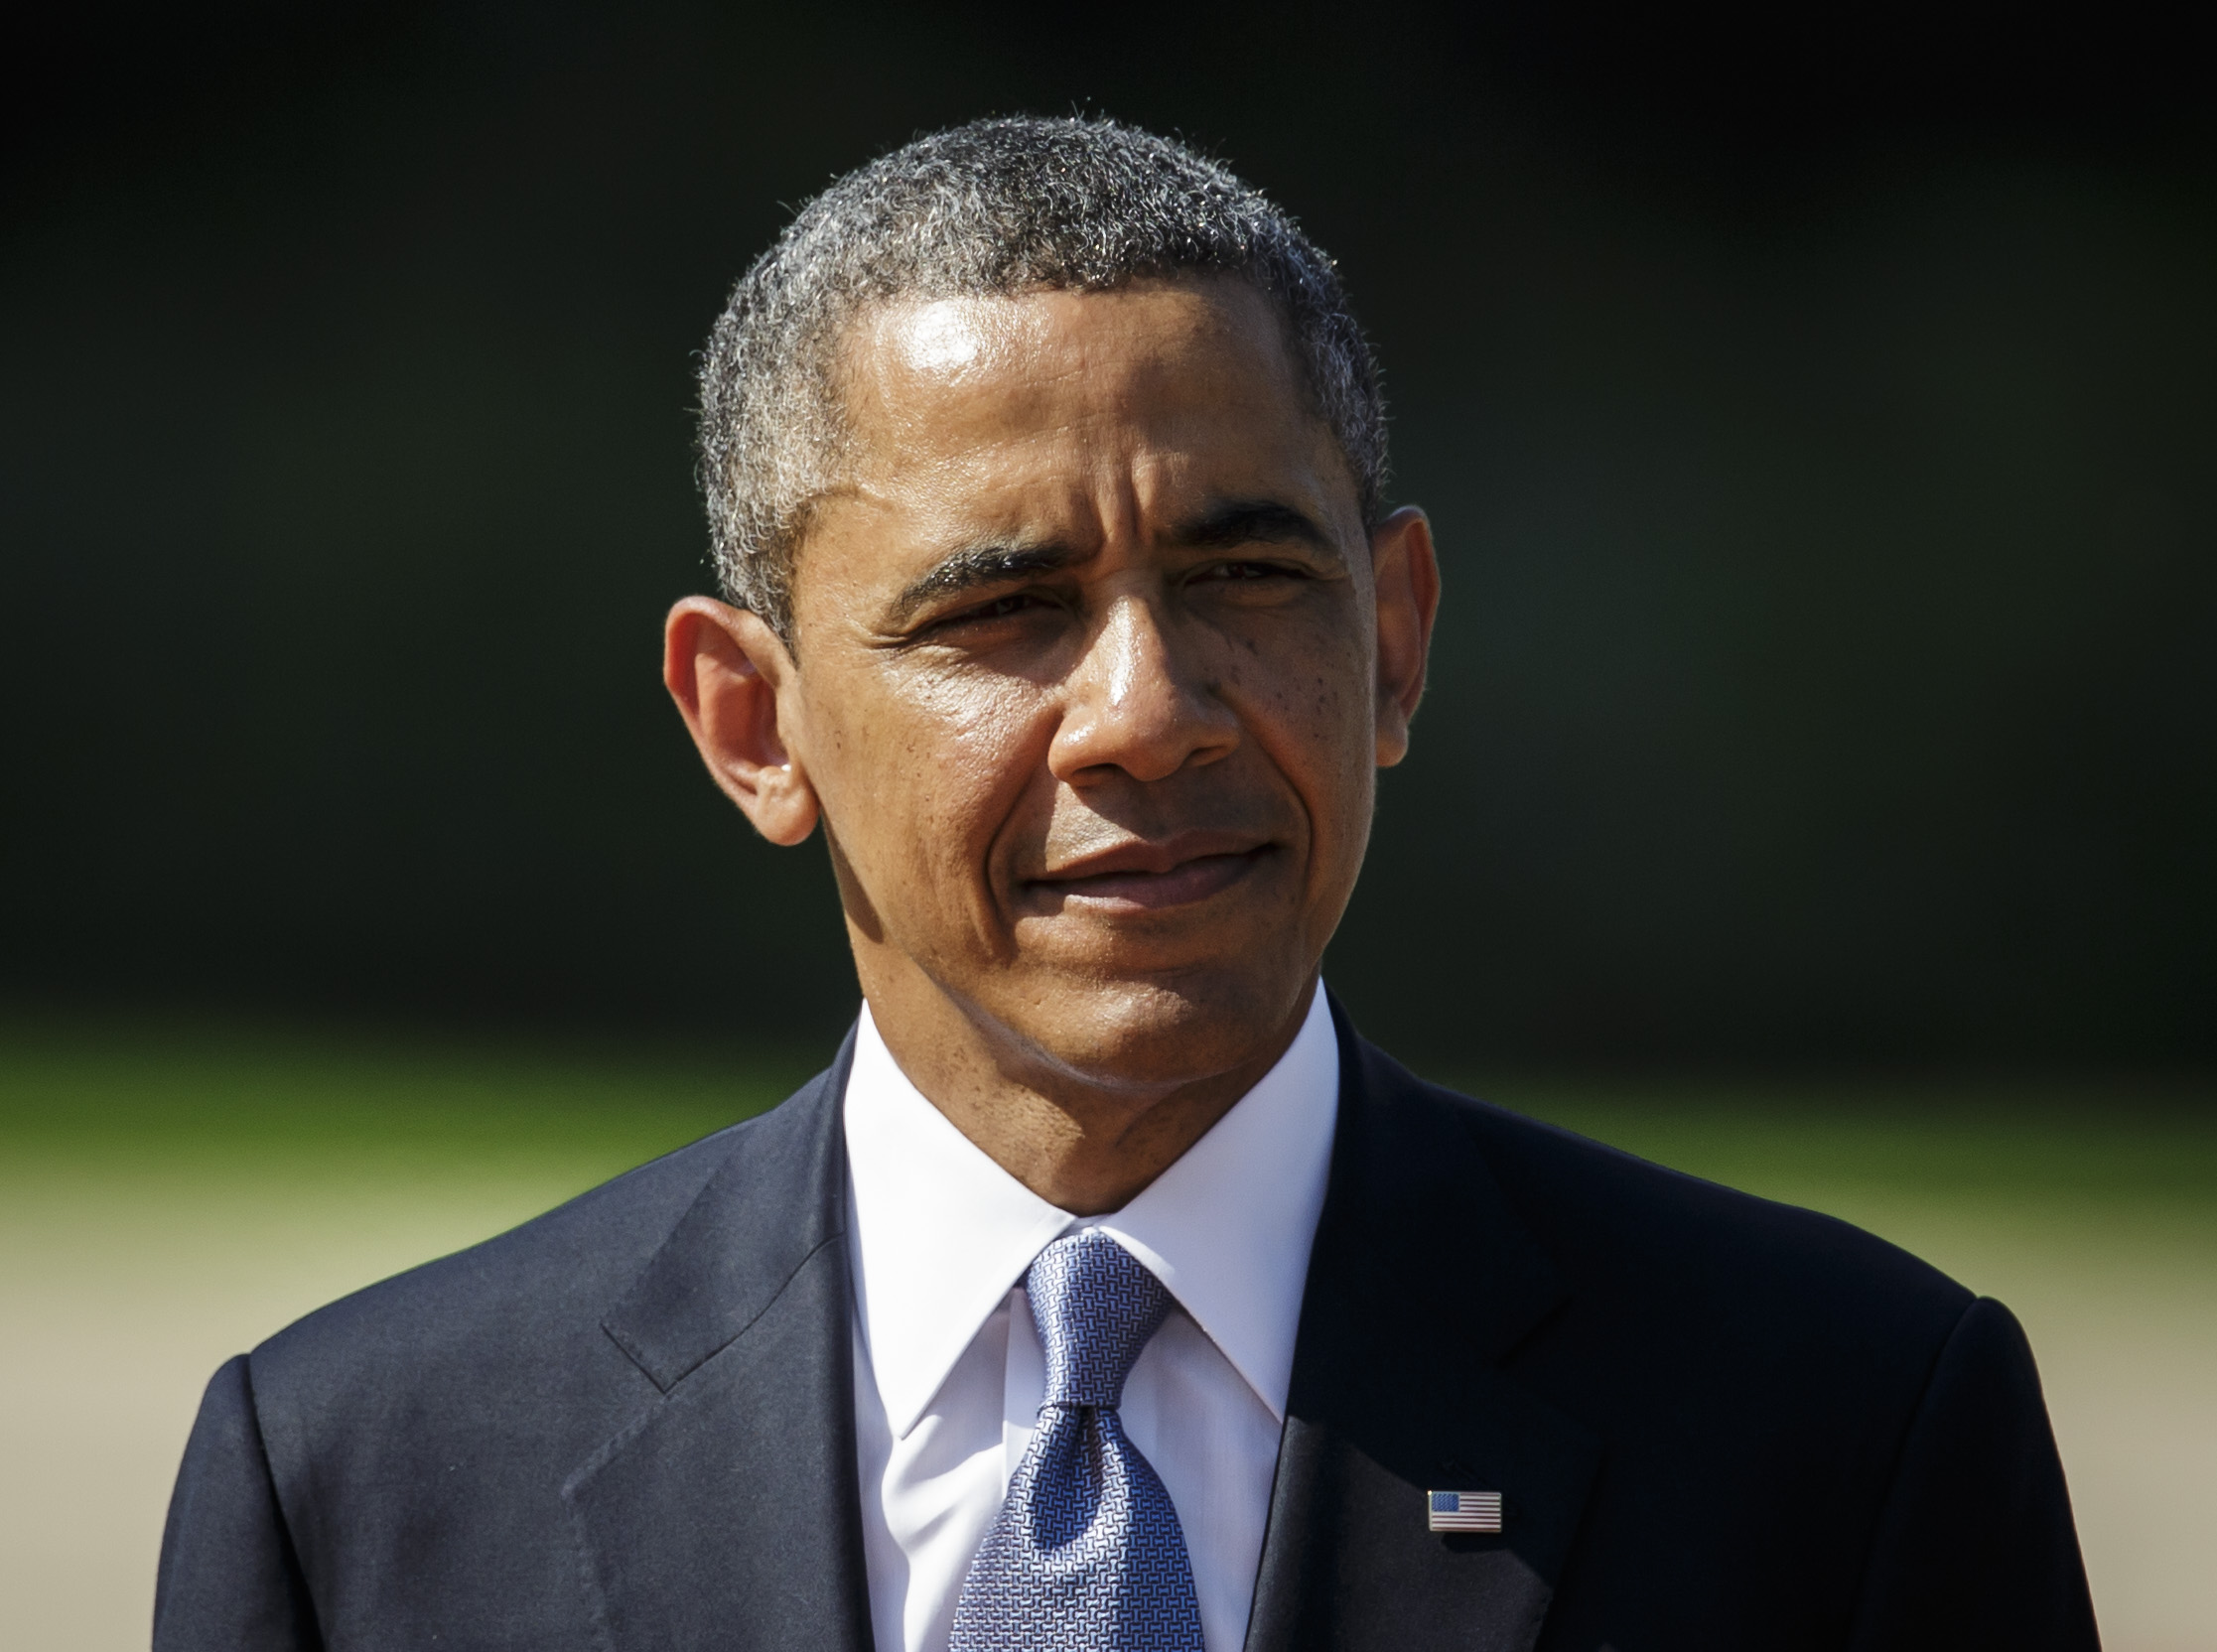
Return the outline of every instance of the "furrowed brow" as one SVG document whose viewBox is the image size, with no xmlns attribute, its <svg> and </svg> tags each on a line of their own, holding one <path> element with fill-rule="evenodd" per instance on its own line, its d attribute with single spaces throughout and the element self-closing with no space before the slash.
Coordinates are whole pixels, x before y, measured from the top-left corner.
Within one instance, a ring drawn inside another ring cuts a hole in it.
<svg viewBox="0 0 2217 1652">
<path fill-rule="evenodd" d="M 948 556 L 902 591 L 893 604 L 888 618 L 895 624 L 902 623 L 930 602 L 967 591 L 988 588 L 1061 570 L 1082 559 L 1079 553 L 1069 546 L 1054 544 L 1019 545 L 985 545 L 969 546 Z"/>
<path fill-rule="evenodd" d="M 1336 557 L 1339 549 L 1329 536 L 1309 514 L 1286 502 L 1267 500 L 1225 500 L 1185 523 L 1171 536 L 1174 543 L 1191 548 L 1219 548 L 1253 543 L 1296 542 Z"/>
</svg>

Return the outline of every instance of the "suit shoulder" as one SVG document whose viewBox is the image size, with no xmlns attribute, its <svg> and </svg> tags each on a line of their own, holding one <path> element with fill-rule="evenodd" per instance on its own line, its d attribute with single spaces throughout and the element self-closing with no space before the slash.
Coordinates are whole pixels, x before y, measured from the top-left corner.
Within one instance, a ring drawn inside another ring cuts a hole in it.
<svg viewBox="0 0 2217 1652">
<path fill-rule="evenodd" d="M 1558 1127 L 1406 1075 L 1410 1098 L 1455 1119 L 1472 1134 L 1510 1208 L 1582 1289 L 1640 1301 L 1653 1315 L 1677 1315 L 1682 1323 L 1762 1314 L 1780 1331 L 1802 1320 L 1824 1327 L 1824 1337 L 1904 1338 L 1936 1349 L 1973 1302 L 1973 1294 L 1920 1258 L 1838 1217 L 1756 1196 L 1647 1161 Z"/>
<path fill-rule="evenodd" d="M 477 1359 L 502 1344 L 519 1352 L 598 1323 L 606 1308 L 642 1270 L 713 1176 L 737 1156 L 774 1148 L 807 1090 L 770 1113 L 731 1126 L 594 1187 L 513 1229 L 364 1288 L 310 1313 L 269 1338 L 251 1355 L 257 1388 L 315 1379 L 317 1373 L 351 1371 L 366 1375 L 389 1364 L 430 1372 L 446 1358 Z"/>
</svg>

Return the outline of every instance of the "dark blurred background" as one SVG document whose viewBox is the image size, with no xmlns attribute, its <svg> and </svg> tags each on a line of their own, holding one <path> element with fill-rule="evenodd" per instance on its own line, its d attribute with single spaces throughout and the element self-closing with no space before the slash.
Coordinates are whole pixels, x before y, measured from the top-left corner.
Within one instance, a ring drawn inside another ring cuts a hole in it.
<svg viewBox="0 0 2217 1652">
<path fill-rule="evenodd" d="M 767 850 L 702 777 L 656 680 L 660 613 L 707 579 L 689 457 L 691 358 L 733 278 L 828 178 L 923 129 L 986 112 L 1089 110 L 1186 134 L 1280 197 L 1341 260 L 1389 371 L 1401 497 L 1432 509 L 1447 553 L 1448 606 L 1414 758 L 1386 780 L 1370 868 L 1327 969 L 1369 1032 L 1413 1052 L 1488 1062 L 2207 1066 L 2217 1054 L 2217 149 L 2207 54 L 2177 26 L 2111 9 L 1775 8 L 1767 20 L 1678 11 L 1366 7 L 300 6 L 217 2 L 191 9 L 82 5 L 19 21 L 5 50 L 0 172 L 0 994 L 25 1004 L 346 1013 L 701 1034 L 789 1045 L 836 1034 L 855 996 L 821 849 Z"/>
</svg>

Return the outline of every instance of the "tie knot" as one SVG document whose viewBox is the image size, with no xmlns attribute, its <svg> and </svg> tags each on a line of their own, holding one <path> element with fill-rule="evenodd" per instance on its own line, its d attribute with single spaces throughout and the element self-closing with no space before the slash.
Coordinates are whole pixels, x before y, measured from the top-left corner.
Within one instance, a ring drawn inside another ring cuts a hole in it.
<svg viewBox="0 0 2217 1652">
<path fill-rule="evenodd" d="M 1125 1380 L 1142 1350 L 1168 1314 L 1172 1298 L 1157 1277 L 1105 1232 L 1089 1229 L 1056 1241 L 1041 1251 L 1026 1275 L 1027 1295 L 1045 1357 L 1045 1404 L 1113 1408 L 1119 1405 Z"/>
</svg>

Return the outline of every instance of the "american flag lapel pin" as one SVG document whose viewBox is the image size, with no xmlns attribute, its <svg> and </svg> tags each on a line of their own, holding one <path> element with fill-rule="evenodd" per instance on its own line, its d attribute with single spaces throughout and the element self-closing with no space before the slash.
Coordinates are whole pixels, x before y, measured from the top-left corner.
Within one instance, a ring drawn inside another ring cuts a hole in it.
<svg viewBox="0 0 2217 1652">
<path fill-rule="evenodd" d="M 1500 1533 L 1502 1529 L 1502 1498 L 1500 1492 L 1479 1490 L 1451 1491 L 1427 1491 L 1428 1529 L 1435 1533 Z"/>
</svg>

